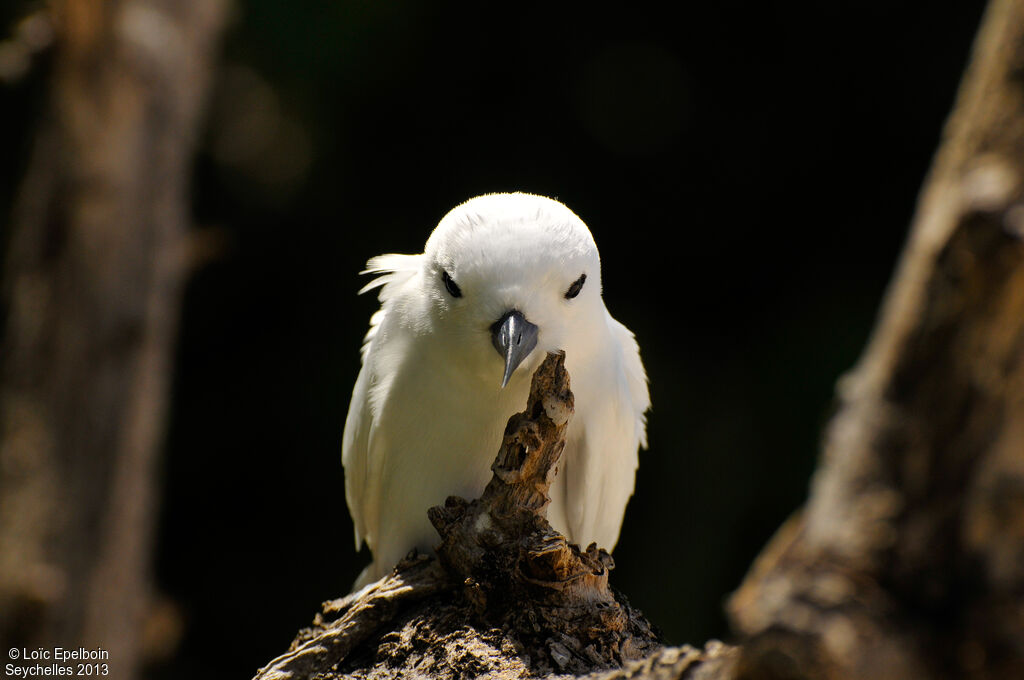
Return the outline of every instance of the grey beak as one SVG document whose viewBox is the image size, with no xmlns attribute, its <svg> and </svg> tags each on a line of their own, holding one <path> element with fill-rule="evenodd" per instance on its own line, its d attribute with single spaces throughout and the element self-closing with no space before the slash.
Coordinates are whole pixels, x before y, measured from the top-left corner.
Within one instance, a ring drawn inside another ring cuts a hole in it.
<svg viewBox="0 0 1024 680">
<path fill-rule="evenodd" d="M 505 387 L 515 370 L 536 346 L 539 328 L 527 320 L 519 310 L 513 310 L 508 312 L 491 326 L 492 344 L 505 361 L 505 368 L 501 388 Z"/>
</svg>

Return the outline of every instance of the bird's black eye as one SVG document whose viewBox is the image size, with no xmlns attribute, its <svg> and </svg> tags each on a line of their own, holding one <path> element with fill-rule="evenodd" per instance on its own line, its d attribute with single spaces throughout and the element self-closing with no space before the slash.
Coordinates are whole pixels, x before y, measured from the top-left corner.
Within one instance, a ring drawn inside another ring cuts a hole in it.
<svg viewBox="0 0 1024 680">
<path fill-rule="evenodd" d="M 585 272 L 574 282 L 571 285 L 565 294 L 565 299 L 572 299 L 578 296 L 587 278 Z"/>
<path fill-rule="evenodd" d="M 463 296 L 460 288 L 446 271 L 444 271 L 442 277 L 445 286 L 447 290 L 454 298 L 459 298 Z"/>
</svg>

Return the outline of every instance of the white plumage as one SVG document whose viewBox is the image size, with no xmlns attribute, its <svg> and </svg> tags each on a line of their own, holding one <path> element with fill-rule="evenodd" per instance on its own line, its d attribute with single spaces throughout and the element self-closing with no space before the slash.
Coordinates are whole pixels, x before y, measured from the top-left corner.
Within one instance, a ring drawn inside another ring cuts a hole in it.
<svg viewBox="0 0 1024 680">
<path fill-rule="evenodd" d="M 413 548 L 429 553 L 439 540 L 425 512 L 451 494 L 473 499 L 484 489 L 509 416 L 525 407 L 531 376 L 548 351 L 564 350 L 576 409 L 551 495 L 548 520 L 572 542 L 614 548 L 628 501 L 633 492 L 639 446 L 646 446 L 645 414 L 650 404 L 646 378 L 633 334 L 609 314 L 601 297 L 600 258 L 589 229 L 571 210 L 554 200 L 527 193 L 481 195 L 455 208 L 440 221 L 420 255 L 384 255 L 370 259 L 365 273 L 379 275 L 360 292 L 380 288 L 381 309 L 373 315 L 362 351 L 362 367 L 352 394 L 343 439 L 346 497 L 355 527 L 356 548 L 365 540 L 375 558 L 360 579 L 363 583 L 380 577 Z"/>
</svg>

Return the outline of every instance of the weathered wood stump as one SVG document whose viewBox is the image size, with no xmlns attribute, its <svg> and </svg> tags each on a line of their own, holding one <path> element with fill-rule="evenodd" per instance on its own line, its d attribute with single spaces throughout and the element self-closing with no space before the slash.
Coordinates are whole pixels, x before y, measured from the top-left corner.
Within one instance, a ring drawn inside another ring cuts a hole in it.
<svg viewBox="0 0 1024 680">
<path fill-rule="evenodd" d="M 607 677 L 680 677 L 699 668 L 730 667 L 735 658 L 733 649 L 714 643 L 704 653 L 691 648 L 664 648 L 651 624 L 608 584 L 613 559 L 592 543 L 585 551 L 570 543 L 547 522 L 548 491 L 565 444 L 565 432 L 574 409 L 563 355 L 549 355 L 534 375 L 527 408 L 510 419 L 493 469 L 494 475 L 479 500 L 450 497 L 443 506 L 431 508 L 428 515 L 442 538 L 436 557 L 412 554 L 384 579 L 342 599 L 326 603 L 311 628 L 302 631 L 286 653 L 258 672 L 257 680 L 419 675 L 440 678 L 565 676 L 604 671 Z"/>
</svg>

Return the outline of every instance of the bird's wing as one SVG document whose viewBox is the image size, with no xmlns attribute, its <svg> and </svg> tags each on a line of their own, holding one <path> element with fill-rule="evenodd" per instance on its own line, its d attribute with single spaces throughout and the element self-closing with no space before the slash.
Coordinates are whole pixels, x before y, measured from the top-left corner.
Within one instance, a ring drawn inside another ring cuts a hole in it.
<svg viewBox="0 0 1024 680">
<path fill-rule="evenodd" d="M 638 446 L 647 449 L 646 422 L 646 413 L 651 407 L 648 385 L 648 379 L 640 358 L 639 348 L 633 333 L 621 323 L 609 316 L 608 318 L 613 335 L 617 339 L 621 354 L 621 366 L 628 388 L 628 401 L 634 420 L 634 432 Z"/>
<path fill-rule="evenodd" d="M 358 292 L 363 293 L 376 288 L 382 288 L 378 296 L 382 307 L 370 318 L 370 326 L 361 349 L 362 367 L 353 390 L 343 435 L 342 460 L 345 472 L 345 488 L 347 502 L 354 526 L 356 549 L 360 548 L 364 540 L 372 544 L 376 527 L 379 503 L 379 481 L 373 473 L 373 445 L 376 415 L 372 390 L 380 388 L 382 381 L 379 374 L 382 368 L 375 359 L 375 344 L 380 341 L 378 335 L 388 313 L 389 303 L 419 268 L 420 256 L 412 255 L 389 254 L 371 258 L 364 273 L 379 275 Z"/>
<path fill-rule="evenodd" d="M 646 412 L 650 406 L 647 380 L 634 336 L 625 326 L 608 315 L 608 321 L 612 345 L 602 379 L 590 389 L 596 388 L 595 398 L 583 414 L 582 433 L 566 465 L 567 520 L 574 540 L 578 542 L 596 541 L 600 547 L 612 550 L 618 538 L 626 505 L 633 492 L 638 461 L 638 447 L 646 448 Z"/>
</svg>

